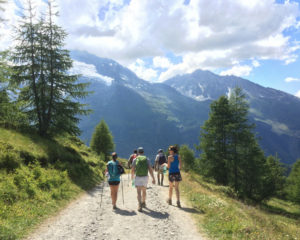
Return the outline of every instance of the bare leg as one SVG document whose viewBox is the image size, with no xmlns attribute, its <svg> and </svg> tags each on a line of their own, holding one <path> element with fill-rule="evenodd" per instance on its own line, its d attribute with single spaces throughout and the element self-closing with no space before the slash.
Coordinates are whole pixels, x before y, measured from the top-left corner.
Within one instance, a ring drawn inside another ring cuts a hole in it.
<svg viewBox="0 0 300 240">
<path fill-rule="evenodd" d="M 179 186 L 179 182 L 175 182 L 175 188 L 177 201 L 179 202 L 180 200 Z"/>
<path fill-rule="evenodd" d="M 169 200 L 172 200 L 173 184 L 172 182 L 169 182 Z"/>
<path fill-rule="evenodd" d="M 161 178 L 161 186 L 163 186 L 164 176 L 163 172 L 162 174 L 161 172 L 162 177 Z"/>
<path fill-rule="evenodd" d="M 141 195 L 142 187 L 138 186 L 137 187 L 137 198 L 139 205 L 141 204 L 142 200 L 141 199 Z"/>
<path fill-rule="evenodd" d="M 142 187 L 142 202 L 145 203 L 146 199 L 146 187 Z"/>
<path fill-rule="evenodd" d="M 116 206 L 117 197 L 118 189 L 119 186 L 117 185 L 110 185 L 111 195 L 112 201 L 112 205 L 115 206 Z"/>
<path fill-rule="evenodd" d="M 157 175 L 157 180 L 159 186 L 160 184 L 160 174 L 158 170 Z"/>
</svg>

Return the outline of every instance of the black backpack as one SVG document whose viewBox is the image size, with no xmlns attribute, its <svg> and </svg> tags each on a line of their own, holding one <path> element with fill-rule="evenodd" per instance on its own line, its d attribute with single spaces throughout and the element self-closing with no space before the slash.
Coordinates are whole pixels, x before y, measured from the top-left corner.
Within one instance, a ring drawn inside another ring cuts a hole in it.
<svg viewBox="0 0 300 240">
<path fill-rule="evenodd" d="M 118 163 L 117 167 L 120 175 L 124 174 L 125 172 L 124 168 L 119 164 Z"/>
<path fill-rule="evenodd" d="M 166 159 L 165 155 L 164 154 L 160 154 L 159 157 L 158 161 L 159 165 L 161 165 L 167 162 Z"/>
</svg>

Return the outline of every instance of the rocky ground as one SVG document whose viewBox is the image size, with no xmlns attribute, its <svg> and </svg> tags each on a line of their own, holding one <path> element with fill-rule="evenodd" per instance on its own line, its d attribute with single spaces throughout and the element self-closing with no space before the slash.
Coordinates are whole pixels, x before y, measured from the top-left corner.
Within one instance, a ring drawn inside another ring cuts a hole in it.
<svg viewBox="0 0 300 240">
<path fill-rule="evenodd" d="M 49 219 L 38 228 L 27 240 L 67 240 L 116 239 L 128 239 L 132 240 L 153 239 L 164 239 L 168 240 L 185 239 L 205 239 L 198 233 L 190 214 L 192 212 L 197 213 L 197 211 L 182 204 L 181 210 L 175 204 L 175 197 L 173 200 L 173 205 L 168 205 L 166 202 L 168 188 L 167 185 L 163 186 L 154 185 L 149 182 L 147 192 L 147 207 L 141 212 L 137 212 L 137 204 L 136 189 L 129 184 L 127 175 L 123 175 L 124 206 L 122 195 L 122 184 L 120 184 L 117 206 L 118 204 L 118 210 L 112 210 L 109 187 L 107 183 L 102 184 L 98 186 L 92 191 L 85 194 L 71 204 L 56 216 Z"/>
</svg>

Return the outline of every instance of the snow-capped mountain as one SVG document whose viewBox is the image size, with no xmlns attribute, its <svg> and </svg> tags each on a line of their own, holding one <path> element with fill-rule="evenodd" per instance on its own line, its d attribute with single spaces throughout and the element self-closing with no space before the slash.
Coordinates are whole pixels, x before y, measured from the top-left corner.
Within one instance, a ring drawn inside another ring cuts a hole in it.
<svg viewBox="0 0 300 240">
<path fill-rule="evenodd" d="M 200 127 L 208 117 L 210 103 L 222 95 L 227 94 L 236 86 L 242 87 L 248 97 L 250 104 L 251 119 L 256 123 L 258 135 L 262 138 L 261 145 L 267 155 L 277 153 L 283 162 L 291 163 L 300 157 L 300 99 L 286 93 L 258 85 L 244 79 L 232 76 L 221 77 L 210 72 L 198 70 L 191 74 L 177 76 L 162 83 L 152 84 L 137 77 L 133 72 L 110 59 L 100 58 L 85 52 L 73 51 L 70 56 L 74 59 L 74 66 L 71 72 L 82 74 L 81 81 L 87 81 L 91 83 L 89 89 L 94 92 L 84 100 L 94 112 L 90 115 L 82 118 L 80 125 L 82 132 L 82 139 L 88 142 L 97 123 L 104 118 L 113 133 L 117 151 L 124 157 L 130 154 L 133 149 L 139 146 L 143 146 L 150 157 L 154 156 L 158 148 L 164 148 L 173 143 L 194 145 L 199 143 L 198 137 L 200 132 Z"/>
</svg>

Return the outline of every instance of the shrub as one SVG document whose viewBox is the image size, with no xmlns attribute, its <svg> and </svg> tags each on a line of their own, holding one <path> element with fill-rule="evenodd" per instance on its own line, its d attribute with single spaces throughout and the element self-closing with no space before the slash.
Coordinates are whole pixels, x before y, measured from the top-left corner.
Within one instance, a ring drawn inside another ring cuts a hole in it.
<svg viewBox="0 0 300 240">
<path fill-rule="evenodd" d="M 0 154 L 0 169 L 5 169 L 8 171 L 6 172 L 11 172 L 16 169 L 20 166 L 20 159 L 19 155 L 15 152 L 9 151 L 1 151 Z"/>
<path fill-rule="evenodd" d="M 18 194 L 19 190 L 18 189 L 13 182 L 11 177 L 7 177 L 3 179 L 1 179 L 0 190 L 0 200 L 6 204 L 12 204 L 17 201 L 19 193 Z"/>
<path fill-rule="evenodd" d="M 187 171 L 188 171 L 194 168 L 195 166 L 195 154 L 193 150 L 191 149 L 186 145 L 182 145 L 180 148 L 179 154 L 180 154 L 183 165 L 183 169 Z"/>
</svg>

